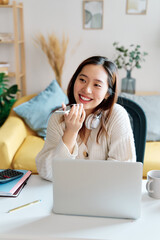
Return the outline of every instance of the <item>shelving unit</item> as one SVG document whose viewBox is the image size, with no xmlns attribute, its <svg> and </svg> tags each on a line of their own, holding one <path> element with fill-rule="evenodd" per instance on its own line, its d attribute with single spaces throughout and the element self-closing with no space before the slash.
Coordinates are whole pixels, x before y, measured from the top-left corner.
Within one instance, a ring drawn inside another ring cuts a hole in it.
<svg viewBox="0 0 160 240">
<path fill-rule="evenodd" d="M 23 3 L 16 3 L 16 1 L 13 1 L 12 5 L 0 5 L 0 10 L 1 12 L 2 8 L 8 8 L 12 10 L 13 18 L 13 30 L 14 40 L 12 40 L 0 41 L 0 44 L 12 44 L 14 45 L 15 65 L 15 71 L 13 72 L 9 72 L 8 76 L 11 77 L 15 78 L 15 83 L 19 86 L 17 87 L 21 90 L 18 96 L 18 97 L 26 95 L 26 79 L 25 60 L 25 51 L 24 32 L 23 12 Z"/>
</svg>

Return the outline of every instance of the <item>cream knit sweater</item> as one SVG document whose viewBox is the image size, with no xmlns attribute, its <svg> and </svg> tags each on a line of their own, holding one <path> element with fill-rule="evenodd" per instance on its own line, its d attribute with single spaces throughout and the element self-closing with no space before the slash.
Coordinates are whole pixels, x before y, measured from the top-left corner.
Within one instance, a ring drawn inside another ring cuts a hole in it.
<svg viewBox="0 0 160 240">
<path fill-rule="evenodd" d="M 61 115 L 58 115 L 53 113 L 48 123 L 46 140 L 43 148 L 37 156 L 36 159 L 36 164 L 38 172 L 42 178 L 52 181 L 52 160 L 58 158 L 69 159 L 74 159 L 78 158 L 81 159 L 106 160 L 131 161 L 136 161 L 136 157 L 135 150 L 134 140 L 129 118 L 127 112 L 121 105 L 115 104 L 111 115 L 107 124 L 108 133 L 108 137 L 104 136 L 100 137 L 100 144 L 97 145 L 96 138 L 99 128 L 92 130 L 87 142 L 87 147 L 84 143 L 78 144 L 78 139 L 74 148 L 73 154 L 71 154 L 65 144 L 63 143 L 62 138 L 65 127 L 65 122 L 60 123 L 59 120 Z M 88 156 L 86 158 L 86 152 Z"/>
</svg>

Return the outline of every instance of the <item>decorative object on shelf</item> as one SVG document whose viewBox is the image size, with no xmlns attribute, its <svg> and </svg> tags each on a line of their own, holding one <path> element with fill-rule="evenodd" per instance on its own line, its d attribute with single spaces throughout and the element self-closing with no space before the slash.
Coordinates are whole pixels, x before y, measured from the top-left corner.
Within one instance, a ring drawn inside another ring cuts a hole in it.
<svg viewBox="0 0 160 240">
<path fill-rule="evenodd" d="M 83 28 L 86 29 L 102 29 L 103 27 L 103 0 L 86 0 L 88 1 L 83 1 Z"/>
<path fill-rule="evenodd" d="M 0 42 L 7 41 L 13 41 L 14 39 L 13 33 L 0 33 Z"/>
<path fill-rule="evenodd" d="M 117 55 L 115 60 L 114 61 L 119 69 L 123 68 L 125 69 L 127 73 L 126 77 L 122 79 L 121 90 L 123 92 L 125 92 L 133 94 L 135 93 L 136 81 L 137 80 L 131 77 L 131 73 L 134 68 L 141 68 L 141 62 L 145 61 L 145 56 L 149 54 L 147 52 L 143 52 L 140 50 L 141 46 L 132 44 L 127 48 L 126 48 L 123 46 L 119 46 L 119 44 L 118 42 L 114 42 L 113 45 L 115 47 L 116 53 Z"/>
<path fill-rule="evenodd" d="M 145 15 L 147 11 L 147 6 L 148 0 L 126 0 L 126 13 L 129 14 L 134 14 Z"/>
<path fill-rule="evenodd" d="M 43 52 L 44 52 L 48 59 L 48 61 L 54 72 L 56 77 L 56 79 L 61 88 L 62 86 L 62 76 L 63 68 L 65 61 L 65 57 L 68 44 L 68 36 L 67 39 L 63 33 L 63 36 L 62 41 L 59 40 L 53 32 L 52 34 L 48 34 L 48 39 L 46 40 L 44 36 L 41 34 L 38 35 L 35 39 L 35 43 L 40 46 Z"/>
<path fill-rule="evenodd" d="M 11 108 L 14 103 L 17 99 L 16 98 L 16 94 L 19 90 L 18 89 L 18 85 L 14 84 L 16 85 L 8 86 L 9 80 L 5 75 L 5 73 L 0 73 L 0 127 L 4 123 L 8 116 Z"/>
<path fill-rule="evenodd" d="M 8 5 L 9 4 L 9 0 L 0 0 L 0 5 Z"/>
<path fill-rule="evenodd" d="M 0 62 L 0 73 L 2 73 L 2 72 L 6 74 L 4 75 L 8 75 L 8 69 L 10 66 L 10 64 L 6 62 Z"/>
<path fill-rule="evenodd" d="M 127 70 L 127 74 L 125 78 L 122 79 L 121 90 L 121 92 L 125 92 L 133 94 L 135 94 L 136 80 L 136 79 L 131 77 L 131 71 L 129 70 Z"/>
</svg>

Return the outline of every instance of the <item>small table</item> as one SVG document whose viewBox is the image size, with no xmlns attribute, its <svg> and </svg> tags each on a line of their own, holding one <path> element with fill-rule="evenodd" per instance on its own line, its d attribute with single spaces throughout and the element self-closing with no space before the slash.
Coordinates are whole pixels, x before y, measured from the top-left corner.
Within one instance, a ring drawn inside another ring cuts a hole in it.
<svg viewBox="0 0 160 240">
<path fill-rule="evenodd" d="M 158 239 L 160 232 L 160 200 L 154 199 L 148 196 L 145 186 L 146 186 L 146 180 L 143 180 L 141 217 L 137 220 L 119 219 L 95 217 L 75 216 L 60 215 L 52 213 L 53 201 L 52 183 L 42 179 L 37 175 L 32 175 L 27 184 L 17 198 L 10 198 L 0 197 L 0 240 L 7 239 L 44 239 L 48 240 L 53 239 L 92 239 L 124 239 L 146 239 Z M 7 213 L 8 210 L 38 199 L 40 199 L 41 203 L 34 204 L 11 213 Z"/>
</svg>

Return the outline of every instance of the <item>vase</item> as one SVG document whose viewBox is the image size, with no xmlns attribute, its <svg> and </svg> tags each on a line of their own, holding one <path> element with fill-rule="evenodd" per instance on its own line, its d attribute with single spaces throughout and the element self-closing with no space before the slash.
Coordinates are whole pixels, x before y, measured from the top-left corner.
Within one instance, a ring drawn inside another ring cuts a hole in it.
<svg viewBox="0 0 160 240">
<path fill-rule="evenodd" d="M 131 75 L 131 71 L 129 70 L 127 70 L 127 74 L 125 78 L 122 79 L 121 88 L 121 92 L 127 92 L 125 93 L 135 94 L 136 79 L 132 78 Z"/>
</svg>

